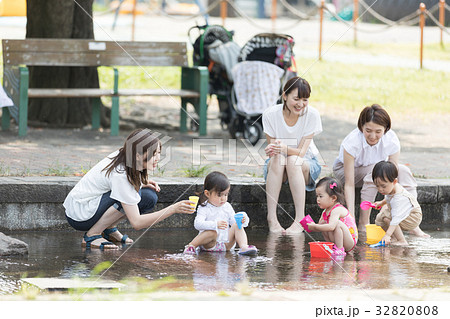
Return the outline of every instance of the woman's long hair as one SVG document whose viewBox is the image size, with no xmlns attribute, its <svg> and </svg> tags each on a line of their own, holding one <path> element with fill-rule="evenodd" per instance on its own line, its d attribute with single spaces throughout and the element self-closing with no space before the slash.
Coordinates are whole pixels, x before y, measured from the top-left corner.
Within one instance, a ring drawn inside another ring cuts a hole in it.
<svg viewBox="0 0 450 319">
<path fill-rule="evenodd" d="M 103 170 L 106 170 L 106 175 L 109 176 L 114 169 L 118 172 L 125 171 L 129 182 L 134 187 L 136 191 L 139 191 L 141 184 L 148 184 L 148 173 L 147 169 L 144 169 L 143 163 L 147 161 L 157 153 L 158 147 L 161 148 L 161 144 L 158 136 L 159 134 L 146 129 L 136 129 L 128 136 L 123 147 L 119 149 L 119 153 L 112 159 L 111 163 L 106 166 Z"/>
</svg>

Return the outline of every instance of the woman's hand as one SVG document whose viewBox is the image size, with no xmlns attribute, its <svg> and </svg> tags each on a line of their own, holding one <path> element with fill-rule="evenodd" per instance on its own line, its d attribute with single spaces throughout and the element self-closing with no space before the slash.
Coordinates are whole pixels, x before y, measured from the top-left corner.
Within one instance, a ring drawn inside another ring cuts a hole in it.
<svg viewBox="0 0 450 319">
<path fill-rule="evenodd" d="M 227 229 L 228 227 L 228 222 L 226 221 L 217 221 L 217 227 L 220 229 Z"/>
<path fill-rule="evenodd" d="M 192 203 L 188 200 L 183 200 L 172 205 L 173 209 L 174 209 L 174 213 L 190 214 L 194 213 L 194 210 L 193 210 L 191 205 L 189 204 Z"/>
<path fill-rule="evenodd" d="M 145 187 L 155 190 L 156 192 L 160 192 L 161 189 L 160 189 L 159 185 L 155 181 L 149 180 L 147 184 L 142 186 Z"/>
<path fill-rule="evenodd" d="M 267 156 L 271 157 L 275 155 L 281 154 L 285 156 L 287 155 L 287 145 L 282 144 L 281 141 L 277 140 L 275 142 L 268 145 L 265 149 L 266 155 L 269 155 Z"/>
</svg>

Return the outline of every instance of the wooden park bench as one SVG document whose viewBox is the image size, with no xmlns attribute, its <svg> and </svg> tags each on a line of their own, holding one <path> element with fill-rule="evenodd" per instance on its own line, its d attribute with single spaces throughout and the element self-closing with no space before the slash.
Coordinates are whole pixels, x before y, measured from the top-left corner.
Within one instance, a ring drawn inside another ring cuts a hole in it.
<svg viewBox="0 0 450 319">
<path fill-rule="evenodd" d="M 13 40 L 3 39 L 2 43 L 3 51 L 3 86 L 8 95 L 12 98 L 15 106 L 8 108 L 4 106 L 2 114 L 2 129 L 9 129 L 10 115 L 14 116 L 18 122 L 19 130 L 19 136 L 25 136 L 27 131 L 28 105 L 28 98 L 74 98 L 87 97 L 92 99 L 92 128 L 97 130 L 100 126 L 100 97 L 112 97 L 111 116 L 111 136 L 119 135 L 119 96 L 174 96 L 181 97 L 180 123 L 180 132 L 187 132 L 187 103 L 192 104 L 199 118 L 199 135 L 206 135 L 208 80 L 208 71 L 206 67 L 188 67 L 187 47 L 185 42 L 127 42 L 97 41 L 85 39 L 35 39 Z M 29 66 L 97 67 L 102 66 L 109 66 L 114 68 L 114 82 L 110 89 L 98 88 L 29 88 Z M 181 89 L 131 89 L 119 88 L 119 73 L 115 66 L 176 66 L 181 67 Z"/>
</svg>

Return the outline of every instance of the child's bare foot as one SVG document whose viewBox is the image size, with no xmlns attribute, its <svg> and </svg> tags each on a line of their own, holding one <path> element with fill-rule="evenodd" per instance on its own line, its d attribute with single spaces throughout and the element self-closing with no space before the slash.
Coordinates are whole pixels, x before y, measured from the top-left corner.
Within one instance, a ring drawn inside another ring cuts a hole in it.
<svg viewBox="0 0 450 319">
<path fill-rule="evenodd" d="M 418 237 L 429 238 L 430 238 L 430 235 L 425 233 L 421 230 L 419 226 L 409 232 L 410 234 Z"/>
</svg>

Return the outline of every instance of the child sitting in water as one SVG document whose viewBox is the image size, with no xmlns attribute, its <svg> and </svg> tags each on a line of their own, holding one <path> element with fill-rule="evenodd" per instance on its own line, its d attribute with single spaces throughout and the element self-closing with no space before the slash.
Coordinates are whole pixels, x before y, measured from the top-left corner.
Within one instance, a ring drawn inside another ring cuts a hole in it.
<svg viewBox="0 0 450 319">
<path fill-rule="evenodd" d="M 386 244 L 395 243 L 397 245 L 408 245 L 402 230 L 412 230 L 420 225 L 422 218 L 422 213 L 421 208 L 415 197 L 403 188 L 398 182 L 398 171 L 397 167 L 394 163 L 387 161 L 380 161 L 374 167 L 372 173 L 372 179 L 377 188 L 378 192 L 385 196 L 384 200 L 373 203 L 378 207 L 383 207 L 376 217 L 375 223 L 383 228 L 386 232 L 381 241 Z"/>
<path fill-rule="evenodd" d="M 194 222 L 194 226 L 200 233 L 185 247 L 184 254 L 196 254 L 198 246 L 202 251 L 215 252 L 220 252 L 229 250 L 237 243 L 240 248 L 239 254 L 244 255 L 255 255 L 257 252 L 256 246 L 248 245 L 247 237 L 244 228 L 248 226 L 249 220 L 248 215 L 244 213 L 241 230 L 239 229 L 234 217 L 235 213 L 233 207 L 227 201 L 230 188 L 230 183 L 227 177 L 223 173 L 217 172 L 212 172 L 206 176 L 204 184 L 204 190 L 199 199 L 199 206 L 197 209 L 197 215 Z"/>
<path fill-rule="evenodd" d="M 312 223 L 307 224 L 309 230 L 322 232 L 325 240 L 334 243 L 332 257 L 345 257 L 346 253 L 352 251 L 356 245 L 358 238 L 358 233 L 355 221 L 347 209 L 341 204 L 345 203 L 342 186 L 334 179 L 329 177 L 324 177 L 317 183 L 316 188 L 317 203 L 323 211 L 320 220 L 318 224 Z"/>
</svg>

